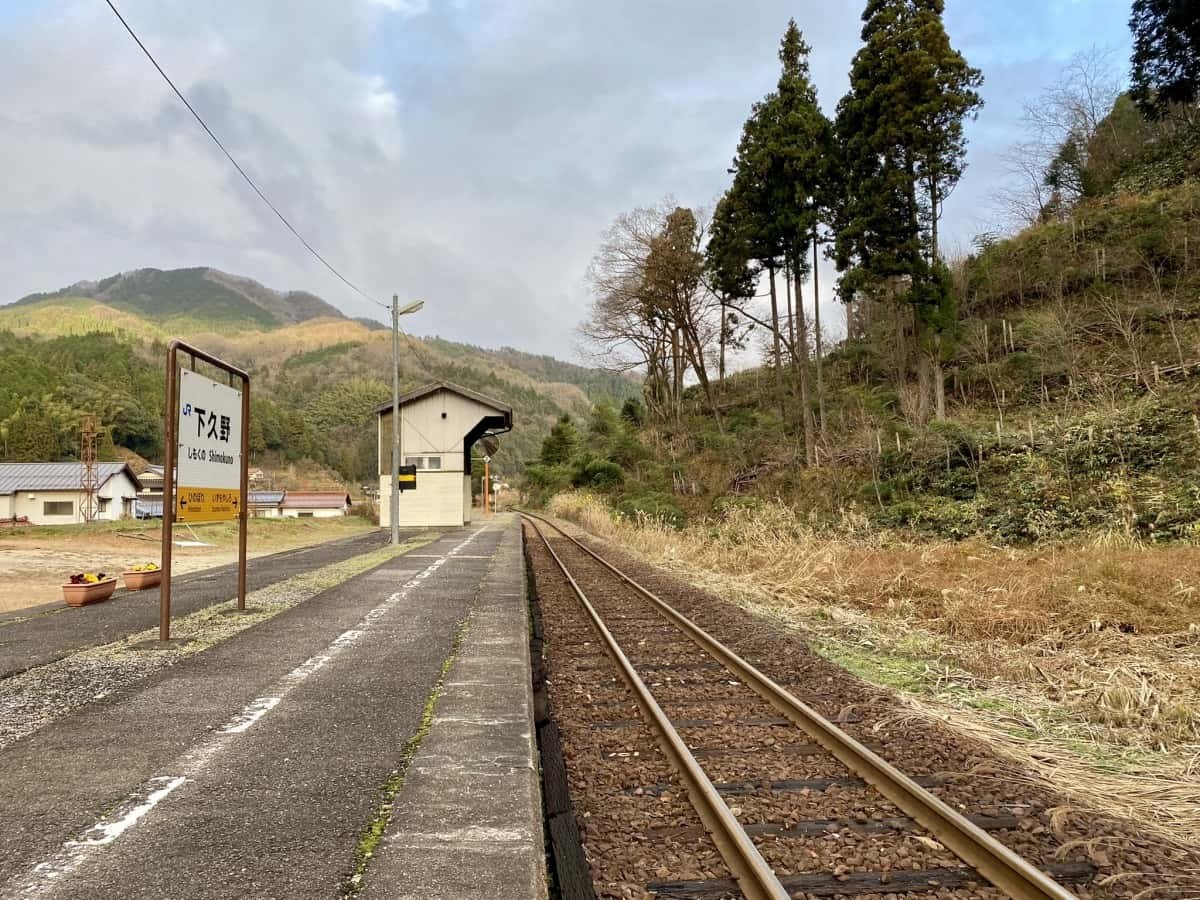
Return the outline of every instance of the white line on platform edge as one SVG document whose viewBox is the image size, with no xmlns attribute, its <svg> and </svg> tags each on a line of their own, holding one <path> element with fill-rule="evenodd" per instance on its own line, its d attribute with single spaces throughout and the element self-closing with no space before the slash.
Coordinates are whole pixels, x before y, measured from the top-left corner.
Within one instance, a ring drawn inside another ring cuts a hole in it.
<svg viewBox="0 0 1200 900">
<path fill-rule="evenodd" d="M 4 886 L 0 897 L 27 900 L 43 897 L 102 847 L 112 844 L 177 788 L 194 779 L 216 755 L 230 743 L 232 736 L 244 733 L 283 701 L 292 690 L 346 649 L 356 644 L 373 624 L 404 599 L 418 584 L 427 579 L 489 527 L 484 525 L 408 580 L 399 590 L 365 615 L 358 625 L 335 638 L 323 653 L 313 656 L 284 676 L 276 684 L 272 696 L 255 698 L 209 739 L 180 757 L 174 767 L 180 774 L 151 777 L 128 795 L 114 812 L 100 820 L 76 838 L 66 841 L 55 855 Z"/>
</svg>

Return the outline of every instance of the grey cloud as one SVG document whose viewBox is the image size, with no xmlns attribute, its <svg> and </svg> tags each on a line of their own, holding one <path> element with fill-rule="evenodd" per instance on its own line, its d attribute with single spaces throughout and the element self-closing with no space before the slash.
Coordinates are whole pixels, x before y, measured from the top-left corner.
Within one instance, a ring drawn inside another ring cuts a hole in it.
<svg viewBox="0 0 1200 900">
<path fill-rule="evenodd" d="M 395 292 L 428 300 L 412 329 L 476 343 L 571 355 L 576 325 L 587 309 L 584 269 L 603 231 L 619 212 L 673 195 L 682 203 L 708 205 L 727 185 L 726 170 L 750 104 L 775 84 L 778 37 L 793 14 L 814 48 L 813 69 L 824 106 L 831 112 L 846 86 L 846 70 L 858 43 L 860 2 L 667 0 L 497 0 L 389 5 L 367 0 L 264 0 L 240 5 L 217 0 L 123 0 L 122 9 L 223 139 L 291 220 L 349 277 L 382 299 Z M 57 0 L 45 14 L 0 30 L 0 158 L 22 181 L 0 201 L 0 301 L 137 266 L 212 265 L 257 278 L 277 288 L 314 290 L 353 315 L 384 315 L 342 287 L 298 246 L 210 145 L 102 5 L 85 0 Z M 966 242 L 976 230 L 1023 96 L 1037 92 L 1069 46 L 1089 44 L 1123 14 L 1124 1 L 950 0 L 951 35 L 973 61 L 985 65 L 989 106 L 971 130 L 971 169 L 946 210 L 947 239 Z M 823 314 L 836 332 L 840 308 L 832 297 L 832 272 L 823 272 Z"/>
</svg>

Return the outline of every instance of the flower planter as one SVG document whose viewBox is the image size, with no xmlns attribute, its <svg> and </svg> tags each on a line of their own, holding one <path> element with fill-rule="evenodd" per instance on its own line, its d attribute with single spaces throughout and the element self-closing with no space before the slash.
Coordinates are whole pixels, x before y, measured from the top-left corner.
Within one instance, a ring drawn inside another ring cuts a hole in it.
<svg viewBox="0 0 1200 900">
<path fill-rule="evenodd" d="M 62 585 L 63 597 L 67 604 L 72 607 L 79 607 L 90 603 L 103 601 L 111 597 L 117 585 L 117 578 L 111 577 L 95 583 L 67 584 Z"/>
<path fill-rule="evenodd" d="M 126 588 L 131 591 L 135 591 L 157 587 L 161 584 L 162 570 L 127 571 L 122 572 L 121 576 Z"/>
</svg>

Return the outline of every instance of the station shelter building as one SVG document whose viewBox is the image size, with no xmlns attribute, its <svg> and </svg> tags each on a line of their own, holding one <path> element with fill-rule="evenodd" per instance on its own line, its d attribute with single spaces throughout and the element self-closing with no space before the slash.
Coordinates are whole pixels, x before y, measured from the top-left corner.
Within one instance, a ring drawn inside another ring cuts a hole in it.
<svg viewBox="0 0 1200 900">
<path fill-rule="evenodd" d="M 401 527 L 460 526 L 470 522 L 472 511 L 472 446 L 484 437 L 510 431 L 513 424 L 512 407 L 473 391 L 447 382 L 435 382 L 399 397 L 400 427 L 400 465 L 417 467 L 416 488 L 399 493 L 399 522 Z M 392 428 L 392 406 L 390 402 L 377 408 L 380 525 L 390 524 Z"/>
</svg>

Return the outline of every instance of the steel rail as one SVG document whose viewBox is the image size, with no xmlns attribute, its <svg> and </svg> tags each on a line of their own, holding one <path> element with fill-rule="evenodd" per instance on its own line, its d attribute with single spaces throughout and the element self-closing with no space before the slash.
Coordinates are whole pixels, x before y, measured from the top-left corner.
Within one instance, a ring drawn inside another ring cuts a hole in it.
<svg viewBox="0 0 1200 900">
<path fill-rule="evenodd" d="M 554 549 L 536 521 L 525 515 L 570 585 L 600 635 L 606 651 L 616 664 L 668 759 L 678 773 L 696 810 L 743 893 L 750 900 L 787 900 L 790 896 L 741 825 L 734 816 L 626 656 L 596 610 Z"/>
<path fill-rule="evenodd" d="M 522 511 L 527 518 L 540 519 L 652 603 L 669 620 L 678 626 L 699 646 L 724 665 L 855 774 L 875 788 L 997 888 L 1017 900 L 1040 898 L 1071 900 L 1077 896 L 969 820 L 730 650 L 678 611 L 553 522 L 541 516 Z"/>
</svg>

